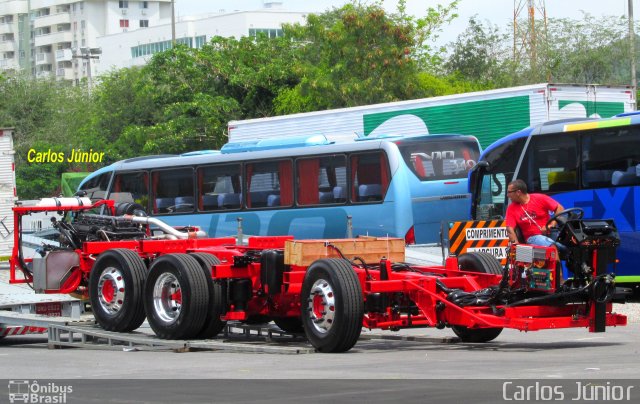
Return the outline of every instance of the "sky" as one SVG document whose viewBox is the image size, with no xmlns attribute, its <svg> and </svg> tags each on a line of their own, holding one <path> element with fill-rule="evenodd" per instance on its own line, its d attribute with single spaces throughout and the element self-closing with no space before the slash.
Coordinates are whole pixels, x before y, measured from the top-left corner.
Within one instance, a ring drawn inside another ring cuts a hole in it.
<svg viewBox="0 0 640 404">
<path fill-rule="evenodd" d="M 504 30 L 513 19 L 514 0 L 465 0 L 461 0 L 457 12 L 460 16 L 440 34 L 440 41 L 445 43 L 453 41 L 466 28 L 469 17 L 476 15 L 480 21 L 488 21 Z M 612 0 L 608 1 L 600 0 L 545 0 L 547 16 L 551 18 L 568 18 L 581 19 L 581 10 L 595 16 L 609 15 L 622 16 L 627 14 L 628 0 Z M 178 16 L 184 16 L 211 12 L 240 10 L 241 11 L 256 10 L 263 7 L 263 0 L 175 0 L 176 12 Z M 340 7 L 349 1 L 345 0 L 281 0 L 284 10 L 295 11 L 321 12 L 334 7 Z M 418 16 L 424 15 L 427 7 L 448 3 L 447 0 L 438 1 L 426 0 L 406 0 L 408 13 Z M 383 5 L 390 11 L 395 11 L 398 0 L 384 0 Z M 640 0 L 633 0 L 635 21 L 640 18 Z M 519 4 L 527 4 L 527 0 L 515 0 Z M 526 19 L 526 9 L 520 14 Z M 543 0 L 536 0 L 540 4 Z"/>
</svg>

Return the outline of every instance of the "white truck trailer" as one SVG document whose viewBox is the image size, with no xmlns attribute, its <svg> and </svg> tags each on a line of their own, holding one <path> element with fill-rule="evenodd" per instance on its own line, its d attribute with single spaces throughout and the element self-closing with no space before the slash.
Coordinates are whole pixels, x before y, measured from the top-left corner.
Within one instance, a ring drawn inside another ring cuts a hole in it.
<svg viewBox="0 0 640 404">
<path fill-rule="evenodd" d="M 229 122 L 228 127 L 229 142 L 237 142 L 268 138 L 322 134 L 335 141 L 350 140 L 356 137 L 399 134 L 406 135 L 453 133 L 477 136 L 483 148 L 506 135 L 530 126 L 552 120 L 576 117 L 608 117 L 636 109 L 635 94 L 630 86 L 615 86 L 542 83 L 533 85 L 380 104 Z"/>
<path fill-rule="evenodd" d="M 14 221 L 12 208 L 17 199 L 16 190 L 15 166 L 14 157 L 15 152 L 13 148 L 13 129 L 9 128 L 0 128 L 0 261 L 7 259 L 11 256 L 11 252 L 13 244 L 13 235 Z"/>
</svg>

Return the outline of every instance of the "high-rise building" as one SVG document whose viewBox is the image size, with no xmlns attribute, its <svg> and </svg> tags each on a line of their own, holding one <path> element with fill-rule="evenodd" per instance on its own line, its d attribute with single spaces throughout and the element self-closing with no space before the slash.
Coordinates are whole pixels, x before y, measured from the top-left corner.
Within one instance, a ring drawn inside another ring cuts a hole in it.
<svg viewBox="0 0 640 404">
<path fill-rule="evenodd" d="M 0 1 L 0 70 L 16 70 L 30 66 L 30 50 L 29 46 L 30 38 L 30 34 L 28 12 L 28 0 L 9 0 L 7 1 Z"/>
<path fill-rule="evenodd" d="M 169 23 L 171 16 L 171 0 L 137 1 L 88 0 L 84 1 L 54 0 L 0 0 L 0 69 L 19 70 L 29 71 L 36 77 L 54 76 L 59 79 L 77 82 L 80 79 L 92 75 L 89 66 L 93 68 L 90 56 L 97 53 L 96 37 L 122 32 L 129 30 L 128 21 L 132 18 L 146 21 L 147 26 Z"/>
<path fill-rule="evenodd" d="M 89 79 L 112 69 L 132 66 L 146 63 L 152 54 L 169 48 L 172 43 L 172 0 L 143 1 L 123 0 L 89 0 L 81 1 L 59 0 L 0 0 L 0 70 L 26 71 L 37 77 L 51 77 L 76 83 L 85 78 Z M 261 32 L 271 36 L 281 35 L 281 23 L 304 22 L 305 13 L 282 11 L 280 1 L 265 1 L 263 10 L 244 12 L 227 12 L 223 10 L 207 15 L 178 18 L 175 23 L 176 41 L 194 47 L 199 47 L 216 35 L 234 37 L 256 35 Z"/>
</svg>

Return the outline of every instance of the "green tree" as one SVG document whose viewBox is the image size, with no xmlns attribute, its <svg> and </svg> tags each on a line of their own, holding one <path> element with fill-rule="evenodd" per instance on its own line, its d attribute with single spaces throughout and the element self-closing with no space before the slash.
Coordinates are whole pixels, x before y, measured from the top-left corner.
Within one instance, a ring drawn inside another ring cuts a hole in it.
<svg viewBox="0 0 640 404">
<path fill-rule="evenodd" d="M 509 41 L 508 34 L 500 33 L 498 27 L 488 24 L 483 24 L 477 21 L 477 16 L 469 18 L 469 25 L 451 45 L 452 50 L 444 65 L 446 73 L 471 81 L 483 88 L 505 87 L 513 84 L 513 65 L 511 57 L 511 50 L 508 45 Z"/>
<path fill-rule="evenodd" d="M 405 15 L 404 1 L 400 1 L 399 13 L 387 14 L 380 3 L 365 4 L 354 2 L 320 15 L 309 15 L 305 25 L 288 26 L 285 31 L 290 39 L 298 45 L 301 57 L 295 69 L 300 81 L 295 87 L 283 90 L 276 100 L 276 112 L 280 114 L 345 107 L 421 97 L 425 92 L 416 79 L 421 68 L 428 68 L 438 60 L 428 43 L 435 37 L 441 24 L 452 19 L 457 0 L 445 7 L 429 8 L 426 17 L 418 19 Z"/>
<path fill-rule="evenodd" d="M 630 75 L 629 63 L 628 22 L 624 17 L 595 17 L 589 14 L 583 14 L 583 18 L 579 20 L 565 19 L 549 19 L 546 40 L 540 54 L 540 64 L 547 68 L 540 72 L 537 79 L 548 77 L 551 81 L 562 82 L 613 84 L 628 84 Z"/>
<path fill-rule="evenodd" d="M 66 170 L 95 169 L 95 166 L 80 165 L 55 162 L 28 162 L 29 150 L 44 153 L 50 149 L 62 152 L 68 156 L 72 149 L 89 149 L 93 139 L 85 135 L 90 113 L 89 99 L 83 88 L 70 86 L 64 83 L 51 80 L 35 79 L 23 74 L 8 74 L 0 83 L 0 92 L 3 96 L 0 102 L 0 127 L 15 127 L 14 140 L 18 197 L 23 198 L 32 198 L 55 194 L 60 182 L 60 174 Z"/>
<path fill-rule="evenodd" d="M 227 122 L 231 120 L 273 115 L 273 100 L 281 90 L 297 82 L 292 66 L 295 61 L 295 53 L 290 43 L 282 38 L 270 39 L 264 36 L 254 38 L 244 37 L 239 39 L 216 37 L 200 49 L 192 49 L 182 46 L 154 55 L 150 63 L 141 70 L 135 86 L 129 86 L 137 92 L 129 97 L 134 99 L 138 96 L 149 101 L 141 106 L 146 122 L 138 122 L 126 116 L 118 130 L 123 134 L 115 144 L 118 155 L 169 153 L 176 153 L 200 149 L 212 149 L 221 147 L 226 141 Z M 108 81 L 106 91 L 111 91 Z"/>
</svg>

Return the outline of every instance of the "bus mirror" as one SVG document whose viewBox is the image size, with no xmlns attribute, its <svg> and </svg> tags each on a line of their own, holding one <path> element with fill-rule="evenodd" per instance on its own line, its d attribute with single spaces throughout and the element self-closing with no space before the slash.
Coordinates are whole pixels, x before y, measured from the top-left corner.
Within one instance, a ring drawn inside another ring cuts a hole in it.
<svg viewBox="0 0 640 404">
<path fill-rule="evenodd" d="M 480 160 L 473 168 L 477 170 L 481 168 L 486 170 L 487 169 L 489 168 L 489 164 L 487 161 L 483 160 Z"/>
</svg>

